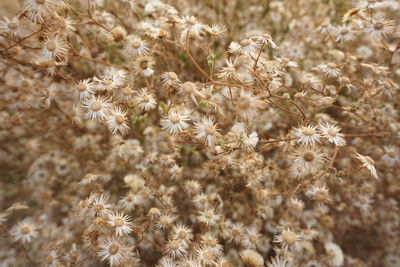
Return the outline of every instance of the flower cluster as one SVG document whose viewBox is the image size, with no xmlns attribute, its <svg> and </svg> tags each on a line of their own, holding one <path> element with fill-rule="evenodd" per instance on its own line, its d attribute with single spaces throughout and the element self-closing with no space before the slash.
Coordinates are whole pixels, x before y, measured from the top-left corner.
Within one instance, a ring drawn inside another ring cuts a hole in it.
<svg viewBox="0 0 400 267">
<path fill-rule="evenodd" d="M 399 116 L 400 46 L 399 2 L 395 0 L 353 0 L 334 1 L 300 0 L 277 1 L 101 0 L 24 0 L 20 12 L 0 20 L 0 89 L 0 229 L 4 238 L 0 241 L 0 266 L 156 266 L 160 267 L 207 266 L 295 267 L 300 266 L 400 266 L 400 210 L 400 182 L 396 174 L 400 164 L 400 120 Z"/>
</svg>

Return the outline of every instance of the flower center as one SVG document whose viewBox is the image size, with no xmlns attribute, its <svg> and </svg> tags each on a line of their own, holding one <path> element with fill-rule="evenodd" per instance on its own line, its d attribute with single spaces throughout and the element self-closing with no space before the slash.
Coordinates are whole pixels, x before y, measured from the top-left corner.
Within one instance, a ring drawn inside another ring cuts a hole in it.
<svg viewBox="0 0 400 267">
<path fill-rule="evenodd" d="M 52 40 L 47 43 L 47 47 L 48 51 L 53 52 L 56 50 L 57 46 L 56 42 Z"/>
<path fill-rule="evenodd" d="M 79 255 L 77 252 L 71 252 L 69 255 L 70 258 L 75 261 L 78 259 Z"/>
<path fill-rule="evenodd" d="M 176 115 L 174 115 L 170 117 L 170 121 L 174 123 L 178 123 L 180 120 L 180 116 L 175 114 Z"/>
<path fill-rule="evenodd" d="M 235 236 L 239 236 L 240 235 L 240 231 L 236 229 L 233 229 L 232 231 L 232 235 Z"/>
<path fill-rule="evenodd" d="M 180 231 L 178 235 L 180 239 L 185 239 L 187 237 L 187 233 L 184 231 Z"/>
<path fill-rule="evenodd" d="M 374 24 L 374 29 L 377 30 L 382 30 L 384 26 L 385 25 L 381 22 L 378 22 Z"/>
<path fill-rule="evenodd" d="M 314 153 L 309 151 L 308 151 L 304 153 L 303 157 L 305 161 L 310 162 L 314 161 L 315 157 Z"/>
<path fill-rule="evenodd" d="M 98 213 L 104 209 L 104 206 L 101 204 L 96 204 L 93 209 L 94 209 L 95 212 Z"/>
<path fill-rule="evenodd" d="M 205 215 L 206 218 L 211 219 L 213 216 L 214 215 L 210 212 L 206 212 Z"/>
<path fill-rule="evenodd" d="M 328 191 L 324 190 L 318 190 L 317 192 L 316 190 L 315 196 L 315 200 L 319 202 L 324 202 L 328 199 L 329 195 L 328 196 Z"/>
<path fill-rule="evenodd" d="M 123 116 L 119 115 L 116 116 L 116 121 L 118 124 L 122 124 L 125 120 Z"/>
<path fill-rule="evenodd" d="M 136 49 L 138 49 L 142 46 L 141 45 L 140 41 L 135 41 L 132 43 L 132 47 Z"/>
<path fill-rule="evenodd" d="M 282 233 L 282 238 L 285 243 L 289 245 L 289 246 L 294 244 L 297 240 L 297 236 L 296 233 L 295 233 L 291 231 L 286 231 Z"/>
<path fill-rule="evenodd" d="M 44 4 L 46 0 L 36 0 L 36 3 L 40 5 Z"/>
<path fill-rule="evenodd" d="M 169 72 L 168 74 L 168 78 L 172 80 L 177 80 L 177 76 L 176 73 L 172 72 Z"/>
<path fill-rule="evenodd" d="M 394 158 L 396 157 L 396 153 L 394 152 L 390 152 L 388 153 L 389 157 Z"/>
<path fill-rule="evenodd" d="M 175 250 L 179 248 L 180 244 L 178 241 L 174 240 L 170 242 L 170 248 L 173 250 Z"/>
<path fill-rule="evenodd" d="M 101 103 L 98 101 L 94 101 L 91 105 L 90 107 L 92 111 L 96 112 L 100 110 L 102 107 Z"/>
<path fill-rule="evenodd" d="M 76 88 L 78 88 L 76 89 L 80 92 L 82 92 L 86 91 L 87 87 L 88 86 L 83 83 L 79 83 Z"/>
<path fill-rule="evenodd" d="M 337 67 L 337 65 L 335 63 L 331 62 L 330 62 L 326 64 L 328 65 L 327 66 L 332 69 L 338 68 Z"/>
<path fill-rule="evenodd" d="M 333 129 L 328 129 L 327 132 L 330 136 L 334 137 L 337 136 L 337 132 Z"/>
<path fill-rule="evenodd" d="M 118 219 L 114 219 L 116 220 L 114 221 L 116 226 L 119 227 L 123 226 L 124 224 L 124 220 L 120 218 L 116 218 Z"/>
<path fill-rule="evenodd" d="M 167 225 L 169 222 L 168 217 L 164 216 L 160 218 L 160 224 L 165 225 Z"/>
<path fill-rule="evenodd" d="M 210 247 L 216 247 L 217 243 L 216 240 L 210 240 L 207 242 Z"/>
<path fill-rule="evenodd" d="M 143 61 L 140 63 L 140 67 L 143 69 L 146 69 L 148 66 L 148 61 Z"/>
<path fill-rule="evenodd" d="M 205 128 L 206 133 L 210 135 L 214 134 L 215 130 L 213 125 L 206 125 Z"/>
<path fill-rule="evenodd" d="M 144 96 L 143 97 L 143 102 L 149 102 L 150 100 L 150 98 L 146 95 Z"/>
<path fill-rule="evenodd" d="M 109 248 L 109 252 L 111 255 L 115 255 L 119 250 L 119 246 L 117 244 L 113 244 L 112 245 L 111 244 Z"/>
<path fill-rule="evenodd" d="M 315 130 L 310 128 L 306 128 L 303 130 L 303 134 L 307 136 L 311 136 L 315 134 Z"/>
<path fill-rule="evenodd" d="M 349 33 L 349 30 L 347 29 L 342 29 L 340 32 L 341 35 L 345 35 Z"/>
<path fill-rule="evenodd" d="M 51 264 L 52 264 L 54 260 L 54 256 L 52 255 L 48 255 L 45 260 L 46 260 L 46 263 Z"/>
<path fill-rule="evenodd" d="M 242 47 L 247 46 L 248 46 L 252 43 L 251 42 L 249 39 L 245 39 L 241 41 L 240 44 Z"/>
<path fill-rule="evenodd" d="M 21 233 L 25 235 L 27 235 L 30 231 L 29 227 L 22 227 L 21 229 Z"/>
<path fill-rule="evenodd" d="M 18 24 L 13 22 L 9 22 L 11 23 L 8 23 L 8 27 L 10 30 L 14 30 L 18 28 Z"/>
</svg>

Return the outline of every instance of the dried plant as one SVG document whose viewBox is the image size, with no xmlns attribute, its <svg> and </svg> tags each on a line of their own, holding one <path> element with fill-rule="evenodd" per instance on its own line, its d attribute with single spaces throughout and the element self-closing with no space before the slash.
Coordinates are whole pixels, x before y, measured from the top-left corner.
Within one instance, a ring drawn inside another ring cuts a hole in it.
<svg viewBox="0 0 400 267">
<path fill-rule="evenodd" d="M 232 266 L 400 266 L 400 215 L 399 208 L 400 182 L 396 173 L 400 165 L 399 81 L 400 77 L 400 4 L 397 0 L 339 1 L 298 0 L 276 1 L 254 0 L 200 0 L 25 0 L 18 14 L 0 20 L 0 165 L 1 175 L 0 188 L 1 266 L 157 266 L 161 267 Z"/>
</svg>

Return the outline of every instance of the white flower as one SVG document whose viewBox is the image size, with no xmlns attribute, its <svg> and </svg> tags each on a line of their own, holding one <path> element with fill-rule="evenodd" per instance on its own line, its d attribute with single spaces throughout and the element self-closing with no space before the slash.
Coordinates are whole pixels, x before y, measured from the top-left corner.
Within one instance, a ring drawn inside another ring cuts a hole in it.
<svg viewBox="0 0 400 267">
<path fill-rule="evenodd" d="M 378 177 L 375 167 L 375 162 L 372 158 L 368 156 L 364 156 L 358 153 L 356 153 L 356 158 L 360 160 L 362 163 L 362 167 L 364 167 L 368 169 L 373 177 L 377 179 Z"/>
<path fill-rule="evenodd" d="M 330 200 L 329 195 L 329 191 L 326 187 L 325 185 L 321 186 L 313 185 L 307 193 L 310 196 L 320 205 L 322 205 L 329 201 Z"/>
<path fill-rule="evenodd" d="M 20 33 L 19 30 L 20 25 L 18 17 L 14 17 L 10 20 L 6 17 L 4 17 L 4 20 L 0 21 L 0 32 L 7 34 L 14 37 L 18 37 Z"/>
<path fill-rule="evenodd" d="M 218 236 L 215 234 L 209 232 L 201 236 L 201 242 L 204 247 L 209 249 L 214 255 L 220 255 L 223 251 L 223 247 L 220 243 Z"/>
<path fill-rule="evenodd" d="M 285 66 L 290 67 L 298 67 L 298 66 L 297 62 L 289 60 L 291 59 L 289 58 L 284 58 L 286 57 L 281 58 L 277 57 L 273 57 L 280 63 L 282 64 L 280 65 L 287 67 Z"/>
<path fill-rule="evenodd" d="M 204 223 L 205 224 L 209 226 L 214 225 L 219 221 L 220 217 L 220 215 L 215 213 L 212 209 L 207 209 L 203 211 L 198 212 L 201 214 L 197 217 L 199 221 Z"/>
<path fill-rule="evenodd" d="M 156 267 L 179 267 L 178 262 L 177 262 L 172 259 L 168 257 L 164 257 L 160 260 L 159 264 L 156 265 Z"/>
<path fill-rule="evenodd" d="M 86 110 L 86 118 L 90 118 L 92 120 L 97 122 L 98 121 L 104 120 L 110 111 L 111 105 L 112 104 L 108 102 L 108 99 L 107 99 L 102 96 L 96 96 L 92 95 L 89 97 L 83 100 L 83 106 Z"/>
<path fill-rule="evenodd" d="M 96 174 L 89 173 L 85 175 L 79 183 L 81 185 L 86 185 L 90 184 L 100 178 L 100 175 Z"/>
<path fill-rule="evenodd" d="M 262 256 L 257 252 L 253 250 L 249 249 L 246 249 L 239 254 L 242 259 L 247 265 L 252 266 L 264 266 L 264 260 Z"/>
<path fill-rule="evenodd" d="M 256 53 L 258 48 L 260 44 L 258 42 L 254 41 L 251 39 L 245 39 L 240 42 L 241 43 L 234 42 L 230 43 L 230 44 L 228 48 L 228 52 L 231 53 L 236 54 L 234 53 L 251 54 Z"/>
<path fill-rule="evenodd" d="M 228 58 L 227 60 L 226 58 L 226 64 L 227 66 L 222 68 L 217 75 L 220 78 L 225 80 L 234 79 L 238 79 L 239 75 L 239 67 L 240 67 L 238 59 L 239 58 L 235 58 L 233 61 L 232 58 Z"/>
<path fill-rule="evenodd" d="M 170 227 L 172 224 L 177 218 L 177 217 L 173 215 L 165 214 L 166 215 L 161 215 L 156 222 L 155 225 L 156 228 L 163 229 Z"/>
<path fill-rule="evenodd" d="M 281 231 L 280 234 L 275 236 L 273 242 L 278 243 L 279 243 L 284 250 L 296 250 L 299 248 L 299 244 L 300 238 L 301 236 L 288 228 L 286 229 Z"/>
<path fill-rule="evenodd" d="M 199 38 L 202 33 L 203 33 L 204 29 L 204 25 L 198 22 L 196 18 L 193 16 L 185 16 L 184 18 L 179 21 L 179 26 L 182 30 L 180 37 L 182 42 L 186 43 L 186 37 L 190 38 L 192 37 Z"/>
<path fill-rule="evenodd" d="M 200 139 L 204 139 L 207 145 L 209 146 L 213 146 L 216 138 L 220 137 L 217 127 L 213 119 L 208 117 L 204 117 L 200 122 L 195 122 L 195 128 L 196 138 Z"/>
<path fill-rule="evenodd" d="M 166 246 L 167 253 L 168 253 L 174 258 L 180 258 L 184 255 L 187 254 L 187 247 L 186 243 L 180 240 L 171 239 L 173 240 L 169 240 Z"/>
<path fill-rule="evenodd" d="M 318 148 L 308 147 L 302 147 L 295 151 L 293 155 L 294 161 L 292 167 L 292 172 L 296 177 L 304 176 L 309 174 L 313 174 L 322 168 L 325 162 L 325 155 L 320 152 Z"/>
<path fill-rule="evenodd" d="M 296 266 L 284 255 L 277 255 L 274 259 L 273 257 L 271 261 L 267 263 L 267 267 L 291 267 Z"/>
<path fill-rule="evenodd" d="M 375 8 L 382 4 L 382 0 L 364 0 L 360 2 L 360 8 L 374 9 Z"/>
<path fill-rule="evenodd" d="M 68 44 L 58 35 L 50 35 L 52 36 L 48 36 L 44 39 L 43 46 L 41 52 L 42 57 L 46 60 L 61 60 L 66 57 L 68 50 Z"/>
<path fill-rule="evenodd" d="M 354 37 L 354 35 L 352 29 L 348 26 L 346 24 L 335 29 L 336 41 L 337 42 L 347 42 L 353 39 Z"/>
<path fill-rule="evenodd" d="M 116 149 L 117 151 L 117 155 L 125 160 L 128 160 L 132 158 L 138 157 L 144 153 L 143 149 L 138 140 L 134 139 L 128 139 L 121 145 Z"/>
<path fill-rule="evenodd" d="M 17 225 L 13 226 L 10 232 L 13 237 L 16 241 L 20 241 L 23 243 L 30 243 L 33 237 L 34 238 L 38 236 L 38 234 L 37 227 L 30 220 L 26 219 L 25 220 L 18 223 Z"/>
<path fill-rule="evenodd" d="M 394 21 L 385 19 L 386 18 L 379 17 L 377 18 L 373 18 L 372 21 L 367 23 L 366 27 L 366 31 L 371 34 L 372 38 L 380 39 L 386 37 L 390 37 L 394 32 L 396 28 L 396 25 Z"/>
<path fill-rule="evenodd" d="M 106 215 L 110 212 L 109 209 L 111 208 L 111 204 L 107 203 L 108 199 L 108 197 L 103 194 L 102 195 L 96 196 L 94 196 L 94 198 L 90 206 L 88 213 L 89 216 L 102 216 Z"/>
<path fill-rule="evenodd" d="M 94 77 L 93 79 L 96 90 L 102 91 L 107 90 L 113 90 L 123 86 L 127 80 L 127 72 L 123 70 L 114 68 L 115 67 L 112 67 L 108 68 L 104 71 L 103 75 L 100 76 L 100 78 Z"/>
<path fill-rule="evenodd" d="M 135 203 L 136 195 L 131 192 L 128 192 L 119 202 L 120 206 L 126 211 L 128 211 L 128 212 L 133 210 L 135 206 Z"/>
<path fill-rule="evenodd" d="M 176 73 L 174 72 L 166 72 L 161 75 L 161 82 L 163 86 L 163 87 L 167 88 L 171 87 L 178 86 L 181 82 Z"/>
<path fill-rule="evenodd" d="M 73 85 L 73 93 L 76 98 L 80 100 L 81 100 L 88 97 L 89 96 L 94 93 L 94 87 L 92 83 L 89 79 L 85 79 L 87 80 L 82 80 Z"/>
<path fill-rule="evenodd" d="M 256 40 L 260 42 L 261 44 L 265 44 L 271 46 L 271 48 L 276 49 L 278 49 L 279 48 L 273 40 L 271 36 L 269 34 L 265 33 L 264 33 L 261 35 L 256 37 Z"/>
<path fill-rule="evenodd" d="M 341 129 L 340 127 L 327 123 L 325 124 L 323 124 L 319 125 L 319 129 L 321 133 L 322 137 L 327 138 L 329 142 L 333 143 L 337 146 L 345 146 L 346 144 L 346 142 L 343 134 L 339 133 Z"/>
<path fill-rule="evenodd" d="M 256 248 L 258 244 L 260 241 L 261 236 L 259 233 L 259 232 L 255 226 L 254 225 L 252 226 L 244 229 L 246 230 L 243 236 L 243 244 L 246 248 L 253 249 L 251 248 Z"/>
<path fill-rule="evenodd" d="M 342 72 L 338 69 L 336 64 L 331 62 L 330 63 L 324 64 L 322 64 L 318 65 L 318 67 L 321 71 L 325 73 L 325 75 L 335 77 L 339 76 L 341 73 Z"/>
<path fill-rule="evenodd" d="M 227 30 L 227 27 L 224 25 L 214 24 L 211 26 L 206 25 L 205 28 L 208 33 L 214 36 L 223 37 Z"/>
<path fill-rule="evenodd" d="M 199 98 L 205 99 L 205 97 L 198 89 L 196 84 L 192 82 L 186 82 L 182 84 L 181 84 L 179 88 L 180 93 L 183 95 L 190 97 L 193 102 L 197 105 L 198 103 L 196 97 L 201 97 Z"/>
<path fill-rule="evenodd" d="M 121 212 L 112 212 L 108 214 L 108 221 L 112 227 L 114 227 L 116 234 L 116 235 L 120 236 L 127 235 L 132 231 L 132 224 L 130 221 L 130 217 L 127 215 L 123 215 L 123 213 Z"/>
<path fill-rule="evenodd" d="M 241 117 L 246 120 L 255 120 L 257 113 L 258 113 L 258 109 L 263 107 L 263 101 L 258 97 L 260 96 L 255 95 L 249 91 L 243 90 L 243 89 L 239 91 L 239 95 L 236 100 L 236 111 L 240 117 Z"/>
<path fill-rule="evenodd" d="M 135 56 L 139 55 L 140 56 L 148 54 L 150 50 L 149 49 L 149 44 L 145 41 L 140 38 L 140 37 L 132 35 L 130 35 L 126 38 L 125 49 L 129 55 Z"/>
<path fill-rule="evenodd" d="M 147 87 L 140 89 L 136 96 L 133 99 L 134 103 L 139 106 L 139 108 L 143 110 L 144 111 L 148 111 L 156 107 L 157 103 L 157 102 L 153 94 L 152 94 L 148 91 Z"/>
<path fill-rule="evenodd" d="M 170 111 L 168 114 L 163 116 L 163 118 L 160 123 L 161 123 L 162 128 L 167 130 L 170 133 L 174 135 L 179 133 L 183 131 L 189 127 L 189 125 L 187 122 L 190 118 L 182 113 L 175 111 Z"/>
<path fill-rule="evenodd" d="M 210 266 L 215 265 L 215 255 L 207 247 L 201 246 L 199 246 L 195 248 L 195 253 L 197 261 L 201 262 L 201 266 Z"/>
<path fill-rule="evenodd" d="M 398 147 L 394 146 L 385 146 L 383 147 L 384 153 L 381 158 L 381 160 L 385 163 L 390 166 L 394 166 L 396 164 L 400 162 L 400 155 Z"/>
<path fill-rule="evenodd" d="M 318 142 L 319 142 L 320 138 L 321 137 L 317 131 L 316 126 L 312 126 L 311 125 L 307 126 L 303 126 L 294 130 L 293 135 L 296 139 L 297 138 L 296 142 L 302 144 L 300 145 L 313 146 Z"/>
<path fill-rule="evenodd" d="M 46 264 L 45 266 L 50 267 L 55 267 L 59 266 L 59 256 L 58 252 L 54 249 L 49 252 L 49 254 L 45 257 L 44 262 L 45 260 Z"/>
<path fill-rule="evenodd" d="M 134 253 L 130 252 L 131 248 L 127 246 L 123 240 L 119 238 L 111 237 L 112 238 L 107 238 L 103 240 L 99 246 L 100 250 L 99 250 L 98 254 L 102 261 L 107 260 L 111 266 L 118 266 L 123 264 L 127 257 L 128 257 Z"/>
<path fill-rule="evenodd" d="M 172 234 L 173 239 L 183 241 L 187 243 L 190 243 L 193 238 L 193 230 L 183 224 L 178 224 L 174 226 L 172 230 L 173 236 Z"/>
<path fill-rule="evenodd" d="M 127 112 L 124 110 L 119 106 L 114 106 L 109 112 L 105 119 L 107 125 L 109 129 L 112 134 L 116 134 L 119 132 L 123 135 L 124 135 L 128 132 L 129 128 L 129 126 L 127 122 Z"/>
<path fill-rule="evenodd" d="M 44 21 L 44 17 L 48 15 L 52 10 L 53 7 L 54 9 L 53 1 L 51 0 L 26 0 L 24 4 L 25 7 L 28 12 L 28 17 L 31 18 L 34 23 L 38 23 L 37 22 L 41 23 Z"/>
<path fill-rule="evenodd" d="M 249 136 L 247 133 L 245 127 L 243 123 L 236 123 L 231 129 L 231 136 L 232 134 L 234 139 L 231 145 L 235 146 L 244 147 L 250 149 L 255 149 L 253 148 L 257 145 L 259 138 L 257 132 L 252 132 Z"/>
<path fill-rule="evenodd" d="M 341 248 L 336 244 L 332 242 L 329 242 L 325 243 L 324 247 L 328 255 L 330 263 L 331 263 L 333 267 L 338 267 L 343 265 L 344 261 L 344 256 Z"/>
</svg>

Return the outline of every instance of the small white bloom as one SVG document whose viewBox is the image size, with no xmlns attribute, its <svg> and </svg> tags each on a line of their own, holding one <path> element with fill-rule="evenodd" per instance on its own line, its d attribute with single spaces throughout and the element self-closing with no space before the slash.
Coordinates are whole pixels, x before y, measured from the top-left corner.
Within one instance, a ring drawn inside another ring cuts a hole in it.
<svg viewBox="0 0 400 267">
<path fill-rule="evenodd" d="M 12 228 L 10 232 L 13 237 L 16 241 L 20 241 L 23 243 L 30 243 L 33 237 L 34 238 L 38 236 L 38 234 L 37 227 L 30 220 L 26 219 L 25 220 L 20 222 Z"/>
<path fill-rule="evenodd" d="M 311 125 L 307 126 L 303 126 L 294 130 L 293 135 L 296 139 L 297 138 L 296 142 L 302 144 L 300 145 L 313 146 L 318 142 L 319 142 L 320 138 L 321 137 L 317 131 L 316 126 L 312 126 Z"/>
<path fill-rule="evenodd" d="M 112 134 L 116 134 L 119 132 L 123 135 L 124 135 L 128 132 L 129 128 L 129 126 L 127 122 L 127 112 L 124 110 L 119 106 L 114 106 L 109 112 L 105 119 L 107 125 L 109 129 Z"/>
<path fill-rule="evenodd" d="M 183 131 L 189 127 L 189 125 L 187 122 L 190 118 L 182 113 L 175 111 L 170 111 L 167 115 L 163 116 L 163 118 L 160 123 L 161 123 L 162 128 L 167 130 L 169 132 L 174 135 L 179 133 Z"/>
<path fill-rule="evenodd" d="M 216 138 L 220 137 L 217 127 L 213 119 L 208 117 L 204 117 L 201 121 L 197 122 L 195 122 L 195 126 L 196 138 L 200 139 L 204 139 L 206 144 L 209 146 L 213 146 Z"/>
<path fill-rule="evenodd" d="M 150 93 L 146 87 L 141 89 L 140 89 L 136 96 L 133 99 L 134 103 L 139 106 L 139 108 L 143 110 L 144 111 L 148 111 L 156 107 L 157 103 L 157 102 L 153 94 Z"/>
<path fill-rule="evenodd" d="M 362 167 L 364 167 L 368 169 L 368 170 L 374 178 L 378 179 L 378 176 L 374 164 L 375 166 L 375 162 L 371 157 L 367 156 L 364 156 L 358 153 L 356 153 L 356 158 L 360 160 L 362 163 Z"/>
<path fill-rule="evenodd" d="M 94 121 L 100 121 L 104 120 L 110 111 L 111 105 L 112 104 L 108 102 L 108 99 L 107 99 L 102 96 L 96 96 L 92 95 L 89 97 L 83 100 L 83 106 L 86 110 L 86 118 L 89 118 Z"/>
<path fill-rule="evenodd" d="M 110 67 L 105 70 L 103 74 L 99 78 L 95 77 L 93 78 L 95 89 L 100 91 L 109 90 L 113 90 L 123 86 L 127 80 L 127 72 L 123 70 L 114 68 L 115 67 Z"/>
<path fill-rule="evenodd" d="M 108 221 L 112 227 L 114 227 L 116 234 L 116 235 L 120 236 L 127 235 L 132 231 L 132 224 L 130 221 L 130 217 L 127 215 L 123 215 L 123 213 L 121 212 L 112 212 L 108 214 Z"/>
<path fill-rule="evenodd" d="M 344 138 L 344 135 L 340 133 L 341 128 L 335 125 L 329 124 L 330 123 L 327 123 L 319 125 L 319 129 L 321 133 L 322 137 L 327 138 L 329 142 L 333 143 L 337 146 L 345 146 L 346 144 L 346 142 Z"/>
</svg>

